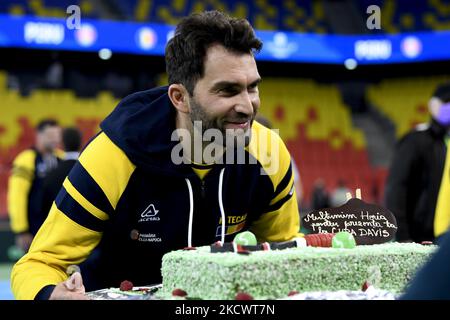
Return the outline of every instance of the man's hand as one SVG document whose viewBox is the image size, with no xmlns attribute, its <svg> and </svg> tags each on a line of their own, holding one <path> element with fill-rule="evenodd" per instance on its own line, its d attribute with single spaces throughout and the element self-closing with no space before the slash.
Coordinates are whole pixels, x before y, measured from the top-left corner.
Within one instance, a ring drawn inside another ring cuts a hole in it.
<svg viewBox="0 0 450 320">
<path fill-rule="evenodd" d="M 28 252 L 28 251 L 33 239 L 33 235 L 32 234 L 28 232 L 23 232 L 25 233 L 16 234 L 15 239 L 16 246 L 22 250 L 23 250 L 24 253 Z"/>
<path fill-rule="evenodd" d="M 79 272 L 75 272 L 65 281 L 60 283 L 56 285 L 51 295 L 50 296 L 49 300 L 89 300 L 89 298 L 84 295 L 85 291 L 85 287 L 84 287 L 81 274 Z"/>
</svg>

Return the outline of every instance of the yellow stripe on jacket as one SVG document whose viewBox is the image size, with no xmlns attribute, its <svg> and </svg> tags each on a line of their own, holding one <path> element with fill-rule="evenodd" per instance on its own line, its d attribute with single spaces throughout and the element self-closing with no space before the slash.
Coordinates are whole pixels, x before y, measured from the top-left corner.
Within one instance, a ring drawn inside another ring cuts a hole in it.
<svg viewBox="0 0 450 320">
<path fill-rule="evenodd" d="M 437 201 L 435 214 L 434 225 L 434 234 L 436 238 L 441 235 L 447 231 L 450 225 L 450 152 L 448 152 L 448 147 L 449 145 L 447 137 L 447 148 L 445 164 L 442 178 Z"/>
<path fill-rule="evenodd" d="M 294 187 L 294 179 L 291 164 L 291 157 L 284 143 L 276 132 L 265 127 L 255 121 L 252 127 L 252 139 L 247 149 L 253 157 L 257 159 L 262 166 L 262 174 L 267 174 L 273 185 L 274 195 L 267 209 L 258 220 L 254 222 L 250 228 L 260 242 L 267 241 L 287 241 L 299 236 L 300 224 L 299 214 Z"/>
<path fill-rule="evenodd" d="M 28 221 L 28 209 L 29 193 L 33 182 L 35 170 L 36 151 L 29 149 L 20 153 L 14 160 L 13 165 L 12 173 L 9 179 L 8 184 L 7 203 L 11 227 L 13 232 L 18 233 L 28 231 L 29 226 Z"/>
</svg>

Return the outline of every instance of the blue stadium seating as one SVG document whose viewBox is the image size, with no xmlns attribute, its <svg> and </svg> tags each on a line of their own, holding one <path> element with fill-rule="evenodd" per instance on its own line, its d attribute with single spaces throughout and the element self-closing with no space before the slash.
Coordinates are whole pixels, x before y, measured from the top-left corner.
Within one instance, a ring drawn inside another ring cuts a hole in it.
<svg viewBox="0 0 450 320">
<path fill-rule="evenodd" d="M 368 6 L 373 5 L 378 5 L 381 10 L 381 27 L 384 32 L 392 33 L 425 30 L 437 30 L 450 29 L 450 1 L 446 0 L 362 0 L 358 0 L 362 14 L 366 12 Z"/>
</svg>

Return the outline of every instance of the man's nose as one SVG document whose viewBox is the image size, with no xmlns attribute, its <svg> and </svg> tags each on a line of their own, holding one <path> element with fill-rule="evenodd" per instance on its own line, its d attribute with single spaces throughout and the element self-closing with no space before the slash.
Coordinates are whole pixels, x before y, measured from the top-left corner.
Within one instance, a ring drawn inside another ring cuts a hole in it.
<svg viewBox="0 0 450 320">
<path fill-rule="evenodd" d="M 250 116 L 254 113 L 254 109 L 252 101 L 250 96 L 247 92 L 243 92 L 240 96 L 239 100 L 236 104 L 234 110 L 238 113 L 244 114 L 248 116 Z"/>
</svg>

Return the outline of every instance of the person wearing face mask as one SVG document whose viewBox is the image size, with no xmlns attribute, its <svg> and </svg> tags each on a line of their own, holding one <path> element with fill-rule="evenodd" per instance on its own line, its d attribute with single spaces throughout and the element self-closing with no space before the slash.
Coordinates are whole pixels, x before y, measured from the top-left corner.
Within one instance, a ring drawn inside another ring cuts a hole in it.
<svg viewBox="0 0 450 320">
<path fill-rule="evenodd" d="M 47 213 L 41 210 L 42 190 L 42 182 L 48 173 L 57 166 L 62 156 L 63 152 L 57 149 L 60 143 L 61 137 L 60 127 L 56 121 L 51 119 L 44 119 L 36 126 L 36 141 L 34 146 L 19 153 L 14 160 L 11 174 L 9 178 L 7 198 L 8 202 L 8 207 L 11 229 L 15 233 L 16 247 L 25 252 L 27 252 L 33 238 L 44 221 Z"/>
<path fill-rule="evenodd" d="M 393 158 L 385 189 L 385 204 L 395 215 L 398 223 L 397 240 L 405 242 L 439 241 L 450 225 L 450 156 L 448 152 L 450 125 L 450 83 L 446 83 L 437 87 L 428 103 L 431 119 L 429 123 L 417 126 L 414 130 L 406 135 L 398 142 L 396 151 Z"/>
</svg>

